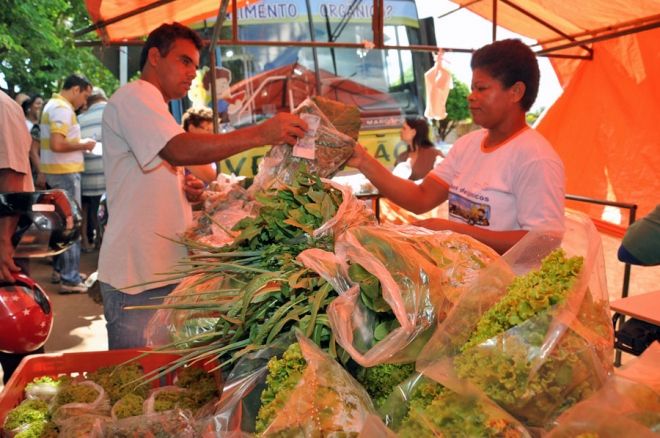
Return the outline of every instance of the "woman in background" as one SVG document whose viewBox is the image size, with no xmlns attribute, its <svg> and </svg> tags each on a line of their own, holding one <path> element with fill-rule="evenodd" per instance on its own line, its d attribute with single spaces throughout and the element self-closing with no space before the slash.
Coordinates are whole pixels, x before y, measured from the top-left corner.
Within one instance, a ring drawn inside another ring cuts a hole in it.
<svg viewBox="0 0 660 438">
<path fill-rule="evenodd" d="M 400 155 L 397 159 L 397 164 L 393 170 L 393 174 L 402 178 L 406 178 L 415 181 L 423 178 L 436 166 L 441 162 L 444 157 L 441 151 L 437 150 L 434 144 L 429 138 L 429 126 L 427 121 L 424 117 L 414 116 L 406 117 L 400 134 L 401 138 L 407 145 L 407 151 Z"/>
</svg>

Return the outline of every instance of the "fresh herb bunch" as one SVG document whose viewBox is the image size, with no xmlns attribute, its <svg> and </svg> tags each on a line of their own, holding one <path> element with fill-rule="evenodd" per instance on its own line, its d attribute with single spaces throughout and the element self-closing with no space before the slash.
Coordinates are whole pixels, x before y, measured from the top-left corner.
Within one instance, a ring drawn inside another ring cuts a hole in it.
<svg viewBox="0 0 660 438">
<path fill-rule="evenodd" d="M 218 387 L 212 375 L 207 372 L 202 368 L 194 366 L 190 366 L 182 369 L 175 382 L 176 386 L 186 389 L 191 403 L 191 408 L 194 412 L 215 398 L 219 395 Z"/>
<path fill-rule="evenodd" d="M 544 426 L 546 422 L 568 407 L 587 396 L 600 386 L 599 373 L 597 369 L 600 365 L 594 354 L 596 347 L 569 328 L 563 330 L 548 350 L 548 331 L 552 326 L 555 307 L 565 302 L 580 273 L 583 261 L 581 257 L 567 258 L 562 250 L 555 250 L 543 260 L 540 269 L 517 278 L 509 287 L 505 296 L 482 317 L 472 335 L 454 362 L 458 376 L 471 381 L 480 387 L 493 400 L 527 424 L 537 426 Z M 582 306 L 581 313 L 590 312 L 603 313 L 604 309 L 597 305 Z M 482 342 L 497 337 L 497 341 L 492 345 L 481 347 Z M 583 304 L 592 302 L 588 290 Z"/>
<path fill-rule="evenodd" d="M 394 426 L 399 437 L 406 438 L 416 438 L 426 436 L 495 437 L 508 437 L 513 438 L 522 436 L 521 432 L 514 423 L 506 419 L 503 415 L 488 408 L 475 397 L 471 396 L 460 395 L 423 376 L 417 376 L 405 384 L 402 390 L 410 392 L 410 396 L 407 400 L 408 406 L 407 412 L 399 424 Z"/>
<path fill-rule="evenodd" d="M 72 403 L 93 403 L 99 396 L 99 391 L 90 385 L 77 383 L 79 384 L 73 384 L 62 387 L 55 398 L 55 406 L 60 406 Z"/>
<path fill-rule="evenodd" d="M 305 249 L 316 248 L 333 251 L 333 237 L 329 235 L 315 238 L 312 233 L 336 215 L 343 200 L 342 192 L 301 170 L 290 185 L 255 194 L 260 207 L 256 217 L 243 218 L 234 228 L 241 233 L 231 245 L 218 248 L 189 241 L 185 242 L 194 253 L 180 262 L 178 271 L 170 274 L 169 279 L 196 278 L 182 293 L 160 305 L 141 308 L 173 309 L 187 311 L 190 319 L 204 317 L 199 333 L 189 337 L 177 332 L 174 342 L 160 349 L 182 351 L 185 355 L 168 369 L 152 373 L 149 379 L 194 360 L 219 360 L 219 367 L 227 368 L 244 355 L 272 342 L 276 337 L 296 327 L 335 357 L 345 352 L 337 350 L 325 310 L 336 294 L 330 284 L 296 260 L 296 256 Z M 216 287 L 198 294 L 195 288 L 210 282 L 218 283 Z M 208 318 L 216 318 L 216 325 L 209 327 Z"/>
<path fill-rule="evenodd" d="M 364 421 L 368 414 L 376 414 L 371 400 L 366 392 L 344 367 L 308 339 L 297 332 L 298 342 L 290 345 L 280 358 L 272 358 L 269 362 L 265 388 L 261 395 L 262 404 L 256 416 L 257 421 L 255 431 L 262 436 L 292 437 L 315 436 L 357 437 L 364 425 Z"/>
</svg>

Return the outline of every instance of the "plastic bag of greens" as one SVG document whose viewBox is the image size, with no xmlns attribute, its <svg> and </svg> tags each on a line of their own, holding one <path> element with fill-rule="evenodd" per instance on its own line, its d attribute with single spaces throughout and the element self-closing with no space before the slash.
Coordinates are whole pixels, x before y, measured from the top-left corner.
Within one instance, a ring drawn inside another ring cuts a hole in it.
<svg viewBox="0 0 660 438">
<path fill-rule="evenodd" d="M 28 400 L 38 399 L 50 403 L 54 400 L 60 388 L 72 382 L 71 377 L 64 375 L 59 377 L 53 378 L 49 376 L 45 376 L 36 378 L 26 385 L 25 390 L 25 398 Z"/>
<path fill-rule="evenodd" d="M 39 399 L 25 399 L 17 406 L 5 413 L 6 415 L 0 431 L 0 436 L 14 437 L 17 436 L 40 436 L 47 426 L 49 417 L 49 407 L 46 401 Z"/>
<path fill-rule="evenodd" d="M 626 436 L 641 438 L 657 437 L 660 432 L 660 395 L 645 385 L 617 376 L 611 376 L 602 388 L 590 397 L 567 410 L 555 421 L 556 427 L 547 434 L 547 438 L 570 438 L 578 436 L 592 436 L 602 438 L 616 438 Z"/>
<path fill-rule="evenodd" d="M 255 432 L 261 436 L 349 436 L 361 432 L 366 417 L 375 412 L 369 396 L 359 384 L 353 379 L 343 367 L 301 334 L 296 333 L 297 341 L 289 346 L 281 357 L 274 357 L 269 360 L 266 374 L 261 366 L 252 373 L 244 375 L 241 382 L 245 384 L 243 388 L 235 387 L 227 399 L 237 400 L 249 392 L 253 395 L 258 394 L 256 383 L 265 379 L 265 386 L 258 401 L 253 399 L 250 403 L 243 403 L 240 413 L 234 408 L 232 416 L 228 416 L 225 408 L 215 416 L 231 430 L 224 430 L 225 436 L 238 432 Z M 226 407 L 222 399 L 219 406 Z"/>
<path fill-rule="evenodd" d="M 107 394 L 103 387 L 92 381 L 87 380 L 77 383 L 73 383 L 60 388 L 55 398 L 52 410 L 52 419 L 56 424 L 60 425 L 70 418 L 86 415 L 106 416 L 110 416 L 110 402 Z"/>
<path fill-rule="evenodd" d="M 314 102 L 309 98 L 293 111 L 306 121 L 309 127 L 307 136 L 299 140 L 299 144 L 293 146 L 287 145 L 277 145 L 272 147 L 260 164 L 258 172 L 250 189 L 250 193 L 291 183 L 299 167 L 305 165 L 309 172 L 324 178 L 330 178 L 342 167 L 351 156 L 355 145 L 355 140 L 337 129 L 319 107 Z M 357 118 L 359 124 L 359 114 Z"/>
<path fill-rule="evenodd" d="M 372 211 L 366 207 L 364 203 L 357 199 L 354 195 L 350 187 L 322 178 L 322 182 L 341 192 L 342 200 L 335 215 L 320 227 L 314 231 L 313 236 L 317 238 L 328 235 L 337 237 L 347 230 L 353 227 L 363 225 L 376 225 L 376 219 Z"/>
<path fill-rule="evenodd" d="M 431 436 L 464 437 L 529 437 L 529 433 L 519 422 L 491 401 L 477 393 L 463 392 L 455 392 L 420 374 L 416 373 L 408 379 L 400 383 L 380 409 L 381 417 L 384 422 L 373 422 L 363 432 L 365 436 L 384 436 L 392 431 L 396 432 L 396 436 L 403 438 L 413 438 Z"/>
<path fill-rule="evenodd" d="M 82 414 L 68 418 L 59 422 L 57 427 L 59 432 L 56 436 L 59 438 L 79 438 L 83 437 L 88 438 L 98 438 L 105 437 L 103 431 L 104 427 L 111 423 L 112 419 L 110 417 L 92 414 Z"/>
<path fill-rule="evenodd" d="M 587 399 L 577 404 L 563 413 L 554 423 L 554 427 L 547 436 L 551 438 L 573 437 L 579 435 L 596 436 L 604 438 L 625 436 L 650 437 L 660 435 L 660 366 L 660 343 L 655 342 L 638 358 L 632 360 L 608 378 L 602 388 Z"/>
<path fill-rule="evenodd" d="M 208 304 L 219 305 L 217 299 L 220 294 L 219 290 L 223 288 L 225 281 L 222 277 L 215 277 L 207 278 L 202 274 L 185 277 L 165 299 L 163 304 L 149 321 L 145 330 L 145 337 L 148 347 L 157 347 L 174 342 L 178 343 L 177 348 L 187 348 L 194 345 L 209 342 L 215 330 L 219 317 L 213 308 L 188 310 L 190 306 Z"/>
<path fill-rule="evenodd" d="M 467 381 L 475 391 L 480 391 L 529 427 L 544 427 L 566 409 L 589 396 L 601 386 L 612 369 L 611 363 L 613 339 L 600 237 L 590 219 L 581 214 L 569 213 L 566 218 L 567 228 L 560 247 L 548 255 L 548 246 L 557 241 L 556 236 L 530 233 L 505 256 L 509 267 L 495 264 L 482 273 L 483 277 L 465 294 L 422 351 L 417 363 L 417 369 L 444 386 L 457 390 Z M 536 264 L 542 256 L 541 265 L 523 275 L 519 273 Z M 519 274 L 512 278 L 512 271 Z"/>
<path fill-rule="evenodd" d="M 226 438 L 249 436 L 254 433 L 256 416 L 261 404 L 261 393 L 265 387 L 265 383 L 268 372 L 268 363 L 271 358 L 281 355 L 294 340 L 293 336 L 287 335 L 281 337 L 273 344 L 247 354 L 238 361 L 229 374 L 226 379 L 220 399 L 213 414 L 198 421 L 197 428 L 201 436 L 210 436 Z"/>
<path fill-rule="evenodd" d="M 104 437 L 120 437 L 127 438 L 156 437 L 191 438 L 195 436 L 194 421 L 190 412 L 186 410 L 175 409 L 165 412 L 139 416 L 133 416 L 116 421 L 104 424 L 102 429 Z"/>
<path fill-rule="evenodd" d="M 405 363 L 414 362 L 421 348 L 430 336 L 436 323 L 443 320 L 447 313 L 479 271 L 497 259 L 498 255 L 490 248 L 467 236 L 445 231 L 434 231 L 408 225 L 404 226 L 389 225 L 351 227 L 335 241 L 335 254 L 310 249 L 299 256 L 300 261 L 330 282 L 341 295 L 330 304 L 328 314 L 338 343 L 362 366 L 369 367 L 384 363 Z"/>
</svg>

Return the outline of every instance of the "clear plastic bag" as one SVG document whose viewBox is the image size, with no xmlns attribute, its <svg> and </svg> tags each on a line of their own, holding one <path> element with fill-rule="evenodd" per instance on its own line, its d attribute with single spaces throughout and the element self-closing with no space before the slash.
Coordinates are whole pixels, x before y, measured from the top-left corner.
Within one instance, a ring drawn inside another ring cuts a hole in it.
<svg viewBox="0 0 660 438">
<path fill-rule="evenodd" d="M 486 269 L 437 330 L 418 358 L 417 369 L 443 385 L 457 391 L 468 381 L 474 391 L 482 391 L 492 400 L 529 427 L 544 427 L 567 408 L 587 397 L 601 386 L 612 370 L 613 337 L 604 272 L 604 263 L 600 237 L 590 219 L 581 214 L 567 213 L 567 229 L 560 246 L 568 256 L 580 256 L 557 269 L 552 263 L 560 253 L 553 252 L 549 258 L 544 272 L 536 277 L 519 277 L 513 282 L 512 271 L 520 274 L 536 266 L 558 241 L 557 236 L 530 233 L 503 257 L 507 263 L 496 263 Z M 564 270 L 577 269 L 570 263 L 581 264 L 578 275 L 568 282 Z M 540 280 L 536 286 L 528 283 L 540 278 L 550 279 L 545 283 Z M 556 279 L 562 283 L 555 285 L 551 282 Z"/>
<path fill-rule="evenodd" d="M 145 329 L 145 338 L 148 346 L 152 348 L 179 341 L 178 348 L 185 348 L 198 342 L 208 342 L 208 338 L 203 335 L 213 333 L 220 317 L 212 311 L 200 310 L 188 310 L 180 308 L 162 308 L 157 310 Z M 220 290 L 224 282 L 223 277 L 207 278 L 202 275 L 195 275 L 183 279 L 172 292 L 164 299 L 164 305 L 183 307 L 187 304 L 213 302 L 214 292 Z"/>
<path fill-rule="evenodd" d="M 90 380 L 86 380 L 79 383 L 72 384 L 69 388 L 77 386 L 89 386 L 98 393 L 96 399 L 89 403 L 71 403 L 63 404 L 55 408 L 52 417 L 53 422 L 59 425 L 70 419 L 84 415 L 105 416 L 110 417 L 110 403 L 108 395 L 101 386 Z M 62 393 L 61 391 L 58 396 Z"/>
<path fill-rule="evenodd" d="M 375 413 L 371 400 L 365 391 L 348 373 L 343 367 L 301 334 L 295 333 L 306 365 L 300 379 L 290 391 L 283 403 L 260 436 L 333 436 L 333 434 L 358 434 L 362 429 L 366 418 Z M 275 352 L 271 350 L 261 354 L 259 360 L 253 363 L 248 360 L 238 362 L 228 381 L 215 415 L 216 437 L 242 436 L 240 434 L 253 432 L 255 423 L 261 404 L 260 396 L 268 371 L 263 359 Z"/>
<path fill-rule="evenodd" d="M 369 367 L 383 363 L 403 363 L 414 362 L 421 348 L 431 334 L 436 323 L 443 320 L 449 310 L 481 269 L 499 258 L 492 249 L 467 236 L 445 231 L 434 231 L 418 227 L 388 225 L 384 226 L 360 226 L 350 228 L 335 241 L 335 255 L 318 250 L 308 250 L 299 255 L 301 262 L 330 282 L 341 295 L 329 305 L 328 314 L 338 343 L 362 366 Z M 356 264 L 378 280 L 380 289 L 376 296 L 362 292 L 356 282 L 363 281 L 363 291 L 365 279 L 350 278 L 348 264 Z"/>
<path fill-rule="evenodd" d="M 112 419 L 107 416 L 98 415 L 89 413 L 90 414 L 83 414 L 71 417 L 61 421 L 58 424 L 59 433 L 57 434 L 58 438 L 101 438 L 106 436 L 103 432 L 104 427 L 111 423 Z"/>
<path fill-rule="evenodd" d="M 366 207 L 364 203 L 357 199 L 354 195 L 350 187 L 335 182 L 327 179 L 322 179 L 323 182 L 338 190 L 342 193 L 342 201 L 334 217 L 325 222 L 323 225 L 314 231 L 313 237 L 318 238 L 328 235 L 336 237 L 340 235 L 346 230 L 356 226 L 365 225 L 376 224 L 376 219 L 372 211 Z"/>
<path fill-rule="evenodd" d="M 156 437 L 191 438 L 195 436 L 194 422 L 191 413 L 185 410 L 175 409 L 163 413 L 129 417 L 118 421 L 107 423 L 103 425 L 103 437 L 129 438 Z"/>
<path fill-rule="evenodd" d="M 356 143 L 354 139 L 338 131 L 326 116 L 309 97 L 294 110 L 294 114 L 301 115 L 310 114 L 320 118 L 320 123 L 316 131 L 314 141 L 313 159 L 298 157 L 293 154 L 294 147 L 287 145 L 277 145 L 272 147 L 260 164 L 258 172 L 250 189 L 250 193 L 291 183 L 299 167 L 304 164 L 310 173 L 326 178 L 332 177 L 348 160 L 351 156 Z"/>
<path fill-rule="evenodd" d="M 384 422 L 371 421 L 369 430 L 363 430 L 364 436 L 386 436 L 386 431 L 395 431 L 397 436 L 404 438 L 414 438 L 430 436 L 495 437 L 529 437 L 529 433 L 517 420 L 486 398 L 469 391 L 455 392 L 420 374 L 416 374 L 397 386 L 380 410 Z"/>
<path fill-rule="evenodd" d="M 554 423 L 554 427 L 546 437 L 551 438 L 571 438 L 579 435 L 596 436 L 603 438 L 615 438 L 626 436 L 641 438 L 657 437 L 660 433 L 660 386 L 658 380 L 660 373 L 658 358 L 660 354 L 660 344 L 656 342 L 627 370 L 609 377 L 601 389 L 590 397 L 567 410 Z M 632 380 L 625 376 L 630 376 L 636 380 Z"/>
<path fill-rule="evenodd" d="M 241 184 L 243 177 L 238 178 L 233 175 L 220 174 L 203 193 L 204 198 L 203 209 L 197 216 L 196 224 L 186 231 L 186 237 L 204 245 L 215 247 L 221 247 L 232 243 L 237 234 L 231 230 L 237 222 L 246 217 L 255 215 L 257 206 L 246 190 Z"/>
</svg>

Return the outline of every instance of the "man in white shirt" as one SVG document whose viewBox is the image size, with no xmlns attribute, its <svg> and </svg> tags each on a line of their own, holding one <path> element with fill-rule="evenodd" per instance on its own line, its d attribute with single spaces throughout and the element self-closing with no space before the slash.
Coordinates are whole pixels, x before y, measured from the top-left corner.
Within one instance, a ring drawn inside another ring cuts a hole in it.
<svg viewBox="0 0 660 438">
<path fill-rule="evenodd" d="M 123 307 L 158 303 L 176 287 L 176 280 L 165 280 L 156 283 L 160 274 L 173 270 L 177 261 L 186 254 L 184 248 L 167 240 L 183 232 L 192 222 L 191 206 L 186 198 L 193 200 L 201 194 L 203 183 L 190 175 L 185 177 L 181 166 L 215 162 L 257 146 L 282 143 L 294 144 L 305 132 L 306 124 L 296 116 L 282 113 L 258 125 L 222 134 L 213 135 L 185 132 L 168 111 L 168 101 L 185 96 L 198 69 L 201 40 L 193 31 L 177 23 L 162 25 L 150 34 L 143 48 L 140 63 L 142 73 L 140 79 L 126 85 L 115 93 L 104 110 L 103 123 L 104 157 L 109 218 L 100 253 L 99 270 L 110 349 L 145 346 L 144 329 L 153 312 L 144 310 L 124 311 Z"/>
<path fill-rule="evenodd" d="M 34 191 L 29 159 L 29 154 L 31 143 L 31 137 L 27 129 L 21 106 L 0 90 L 0 193 L 13 192 Z M 12 274 L 23 270 L 15 263 L 12 239 L 19 217 L 12 217 L 0 217 L 0 282 L 6 282 L 15 283 Z M 17 354 L 0 352 L 0 365 L 3 371 L 3 379 L 6 384 L 9 378 L 20 362 L 28 354 Z M 38 353 L 43 352 L 43 348 L 33 352 Z"/>
</svg>

